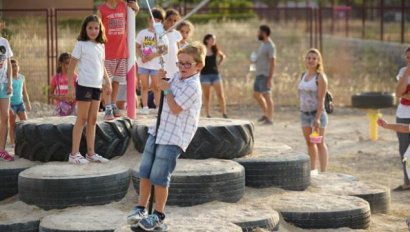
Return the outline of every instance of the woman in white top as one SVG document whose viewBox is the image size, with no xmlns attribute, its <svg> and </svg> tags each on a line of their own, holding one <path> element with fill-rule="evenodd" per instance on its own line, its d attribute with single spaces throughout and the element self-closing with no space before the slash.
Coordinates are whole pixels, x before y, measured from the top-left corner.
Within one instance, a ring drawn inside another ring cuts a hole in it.
<svg viewBox="0 0 410 232">
<path fill-rule="evenodd" d="M 404 124 L 410 124 L 410 63 L 410 46 L 405 52 L 407 63 L 406 67 L 401 68 L 397 76 L 398 82 L 396 89 L 396 95 L 401 98 L 401 99 L 396 112 L 396 122 Z M 410 134 L 397 132 L 397 136 L 399 141 L 399 152 L 402 159 L 410 144 Z M 399 191 L 410 190 L 410 182 L 405 167 L 405 163 L 403 163 L 404 184 L 399 186 L 392 190 Z"/>
<path fill-rule="evenodd" d="M 312 174 L 317 174 L 316 165 L 317 152 L 319 155 L 319 159 L 321 172 L 325 172 L 327 168 L 328 151 L 324 141 L 325 130 L 328 120 L 326 112 L 324 108 L 325 98 L 327 90 L 327 79 L 325 73 L 324 75 L 323 61 L 321 54 L 317 49 L 310 49 L 305 56 L 306 71 L 302 75 L 298 88 L 300 102 L 301 118 L 302 131 L 308 148 L 308 153 L 310 157 Z M 315 131 L 323 138 L 321 143 L 314 143 L 310 142 L 310 134 Z"/>
</svg>

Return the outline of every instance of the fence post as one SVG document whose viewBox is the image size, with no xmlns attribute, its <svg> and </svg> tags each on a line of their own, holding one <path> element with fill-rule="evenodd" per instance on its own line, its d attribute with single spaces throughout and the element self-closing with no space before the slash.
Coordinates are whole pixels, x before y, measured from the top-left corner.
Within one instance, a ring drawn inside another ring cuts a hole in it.
<svg viewBox="0 0 410 232">
<path fill-rule="evenodd" d="M 322 54 L 323 54 L 323 46 L 322 33 L 323 35 L 322 26 L 322 8 L 319 8 L 318 11 L 319 31 L 319 48 Z"/>
<path fill-rule="evenodd" d="M 365 28 L 366 12 L 366 1 L 363 1 L 362 10 L 362 39 L 365 39 Z"/>
<path fill-rule="evenodd" d="M 380 11 L 381 23 L 381 27 L 380 40 L 383 41 L 384 39 L 384 0 L 381 0 L 380 5 Z"/>
<path fill-rule="evenodd" d="M 50 81 L 51 74 L 50 55 L 50 9 L 47 9 L 46 16 L 46 25 L 47 43 L 47 79 L 47 85 L 49 85 Z M 47 104 L 49 104 L 51 103 L 51 99 L 47 96 Z"/>
<path fill-rule="evenodd" d="M 405 41 L 405 36 L 404 38 L 405 30 L 405 0 L 402 0 L 401 15 L 401 43 L 404 43 Z"/>
</svg>

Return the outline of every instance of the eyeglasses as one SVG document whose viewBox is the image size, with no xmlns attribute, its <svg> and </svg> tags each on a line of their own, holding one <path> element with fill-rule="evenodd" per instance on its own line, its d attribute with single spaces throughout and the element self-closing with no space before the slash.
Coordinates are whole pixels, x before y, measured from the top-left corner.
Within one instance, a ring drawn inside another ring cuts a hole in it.
<svg viewBox="0 0 410 232">
<path fill-rule="evenodd" d="M 177 67 L 183 67 L 187 69 L 191 68 L 193 66 L 191 65 L 195 65 L 197 64 L 196 62 L 190 63 L 188 63 L 176 62 Z"/>
</svg>

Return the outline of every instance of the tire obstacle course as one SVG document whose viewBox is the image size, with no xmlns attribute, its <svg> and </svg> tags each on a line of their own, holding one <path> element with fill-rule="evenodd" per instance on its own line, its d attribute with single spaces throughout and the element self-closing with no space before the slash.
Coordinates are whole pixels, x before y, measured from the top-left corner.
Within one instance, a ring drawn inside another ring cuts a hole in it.
<svg viewBox="0 0 410 232">
<path fill-rule="evenodd" d="M 270 203 L 261 207 L 247 205 L 251 210 L 231 208 L 253 219 L 249 221 L 244 220 L 236 221 L 226 218 L 220 222 L 228 227 L 233 226 L 231 231 L 251 231 L 256 228 L 264 228 L 270 231 L 276 231 L 280 228 L 278 211 L 285 221 L 301 228 L 316 229 L 345 227 L 366 229 L 370 224 L 370 207 L 373 213 L 387 213 L 390 202 L 390 195 L 383 197 L 363 197 L 368 193 L 375 195 L 372 191 L 373 185 L 362 184 L 352 176 L 347 182 L 361 189 L 361 193 L 335 193 L 323 195 L 323 204 L 339 203 L 332 206 L 332 210 L 325 209 L 321 211 L 297 202 L 302 199 L 314 205 L 318 198 L 313 196 L 306 191 L 307 187 L 325 188 L 325 184 L 315 187 L 315 176 L 311 186 L 310 163 L 307 155 L 294 151 L 286 145 L 276 145 L 269 147 L 254 147 L 254 125 L 248 121 L 220 119 L 201 119 L 199 128 L 194 140 L 201 141 L 191 148 L 194 153 L 186 153 L 184 159 L 179 159 L 171 184 L 168 203 L 174 207 L 182 207 L 186 210 L 194 210 L 196 219 L 176 218 L 171 211 L 168 223 L 172 230 L 183 231 L 196 225 L 199 229 L 208 222 L 209 228 L 188 231 L 215 231 L 219 224 L 218 220 L 210 222 L 203 218 L 204 213 L 212 215 L 219 215 L 226 211 L 212 210 L 212 204 L 227 204 L 211 202 L 217 201 L 234 203 L 240 201 L 246 192 L 245 185 L 256 189 L 272 187 L 300 191 L 295 193 L 287 192 L 282 196 L 272 196 L 278 198 L 275 204 Z M 129 119 L 123 118 L 110 122 L 98 122 L 100 136 L 96 138 L 96 144 L 103 144 L 104 149 L 115 151 L 115 156 L 105 153 L 105 157 L 110 158 L 117 156 L 114 161 L 104 164 L 94 164 L 78 166 L 57 162 L 42 164 L 29 168 L 21 168 L 18 181 L 14 179 L 13 184 L 18 186 L 20 200 L 30 205 L 36 205 L 46 210 L 60 209 L 75 206 L 103 205 L 124 199 L 132 178 L 134 188 L 138 190 L 138 170 L 137 166 L 130 170 L 117 162 L 133 140 L 135 149 L 140 151 L 147 135 L 147 127 L 155 119 L 137 120 L 132 124 Z M 48 138 L 55 143 L 54 153 L 43 148 L 50 142 L 45 140 L 39 147 L 34 145 L 38 138 L 30 138 L 27 142 L 23 136 L 17 139 L 19 145 L 16 151 L 18 157 L 46 162 L 53 160 L 64 161 L 68 154 L 62 153 L 71 143 L 70 138 L 59 136 L 63 130 L 70 131 L 73 121 L 55 121 L 48 119 L 36 119 L 17 124 L 16 134 L 38 136 L 43 140 Z M 77 229 L 52 228 L 46 223 L 59 215 L 51 215 L 43 218 L 40 224 L 38 219 L 21 224 L 29 229 L 19 231 L 80 231 Z M 323 180 L 335 181 L 342 174 L 320 174 Z M 105 231 L 130 231 L 129 226 L 117 225 Z M 110 142 L 116 144 L 111 150 L 109 142 L 105 137 L 113 134 L 117 137 Z M 0 179 L 4 177 L 7 169 L 0 167 Z M 6 226 L 9 222 L 0 220 L 0 230 Z M 45 135 L 49 129 L 52 135 Z M 121 216 L 124 222 L 126 213 Z M 266 215 L 259 219 L 257 215 Z M 38 230 L 29 230 L 36 226 Z M 94 196 L 88 199 L 87 194 Z M 224 158 L 224 160 L 208 158 Z M 17 222 L 13 228 L 17 228 Z"/>
</svg>

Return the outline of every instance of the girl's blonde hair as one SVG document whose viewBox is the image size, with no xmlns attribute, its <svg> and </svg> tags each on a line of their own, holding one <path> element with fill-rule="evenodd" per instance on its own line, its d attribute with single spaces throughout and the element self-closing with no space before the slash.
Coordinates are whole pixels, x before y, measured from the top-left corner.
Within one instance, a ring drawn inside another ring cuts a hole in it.
<svg viewBox="0 0 410 232">
<path fill-rule="evenodd" d="M 189 32 L 190 36 L 192 34 L 194 30 L 194 26 L 193 25 L 190 21 L 186 20 L 177 25 L 176 29 L 179 31 L 183 28 L 182 27 L 186 26 L 189 28 Z"/>
<path fill-rule="evenodd" d="M 194 60 L 195 62 L 205 64 L 206 49 L 204 45 L 201 42 L 197 41 L 192 42 L 192 43 L 185 46 L 178 51 L 178 55 L 183 53 L 184 54 L 190 55 Z"/>
<path fill-rule="evenodd" d="M 305 60 L 307 58 L 308 54 L 312 53 L 317 55 L 318 57 L 318 64 L 316 70 L 316 71 L 320 73 L 324 73 L 324 68 L 322 56 L 319 50 L 315 48 L 312 48 L 308 50 L 305 56 Z"/>
</svg>

